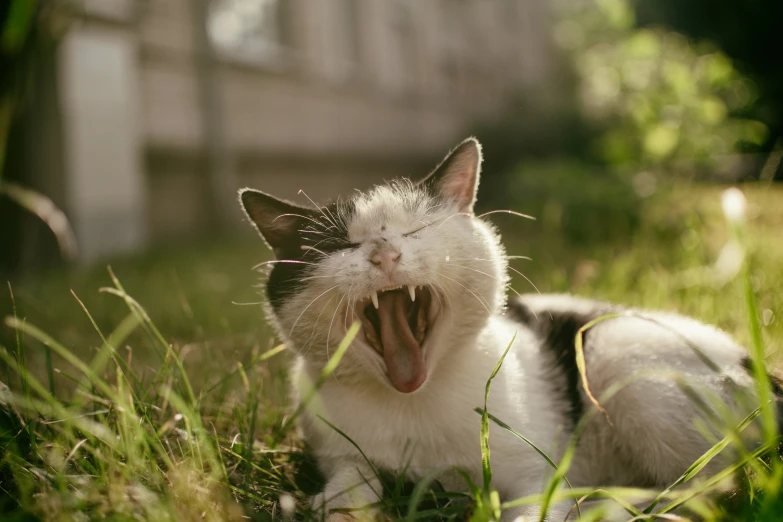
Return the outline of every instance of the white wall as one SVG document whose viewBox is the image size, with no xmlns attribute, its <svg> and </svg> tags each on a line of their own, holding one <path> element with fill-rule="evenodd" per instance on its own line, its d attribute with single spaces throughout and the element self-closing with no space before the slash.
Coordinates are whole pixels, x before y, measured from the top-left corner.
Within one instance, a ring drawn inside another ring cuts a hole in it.
<svg viewBox="0 0 783 522">
<path fill-rule="evenodd" d="M 63 133 L 65 142 L 66 206 L 73 223 L 83 262 L 109 254 L 135 250 L 146 242 L 146 186 L 142 171 L 138 111 L 137 45 L 133 33 L 109 26 L 105 28 L 81 26 L 70 30 L 59 50 L 59 69 Z"/>
</svg>

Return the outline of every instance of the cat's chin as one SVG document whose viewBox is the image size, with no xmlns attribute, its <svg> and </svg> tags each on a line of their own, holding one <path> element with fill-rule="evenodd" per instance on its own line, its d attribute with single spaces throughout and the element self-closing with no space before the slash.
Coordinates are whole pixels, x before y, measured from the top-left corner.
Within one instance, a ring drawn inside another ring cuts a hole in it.
<svg viewBox="0 0 783 522">
<path fill-rule="evenodd" d="M 441 312 L 441 298 L 432 287 L 411 285 L 382 288 L 365 298 L 359 300 L 348 313 L 361 320 L 362 328 L 359 341 L 367 347 L 368 351 L 383 362 L 389 382 L 400 393 L 410 393 L 419 389 L 427 379 L 427 342 Z"/>
</svg>

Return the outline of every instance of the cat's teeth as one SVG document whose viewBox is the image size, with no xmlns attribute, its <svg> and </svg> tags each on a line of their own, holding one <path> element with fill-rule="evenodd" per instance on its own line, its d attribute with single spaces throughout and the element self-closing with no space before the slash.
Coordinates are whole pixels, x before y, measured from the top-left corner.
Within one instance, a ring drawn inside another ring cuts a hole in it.
<svg viewBox="0 0 783 522">
<path fill-rule="evenodd" d="M 373 291 L 371 295 L 371 297 L 373 304 L 376 309 L 379 309 L 379 303 L 378 296 L 376 291 Z"/>
<path fill-rule="evenodd" d="M 408 285 L 408 290 L 412 301 L 415 301 L 415 289 L 413 285 Z"/>
</svg>

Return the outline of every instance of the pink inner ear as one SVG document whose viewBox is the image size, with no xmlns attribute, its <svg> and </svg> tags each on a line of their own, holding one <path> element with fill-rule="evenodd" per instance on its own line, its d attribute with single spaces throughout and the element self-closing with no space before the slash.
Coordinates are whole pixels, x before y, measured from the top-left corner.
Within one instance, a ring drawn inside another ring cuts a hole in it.
<svg viewBox="0 0 783 522">
<path fill-rule="evenodd" d="M 461 209 L 469 211 L 474 201 L 479 165 L 481 158 L 480 153 L 475 146 L 469 145 L 454 152 L 451 157 L 446 160 L 445 170 L 440 175 L 439 189 L 442 194 L 459 202 Z"/>
<path fill-rule="evenodd" d="M 472 200 L 473 192 L 475 185 L 476 163 L 475 159 L 463 158 L 455 158 L 454 163 L 450 165 L 447 174 L 442 183 L 441 189 L 444 194 L 449 195 L 459 200 L 468 199 Z"/>
</svg>

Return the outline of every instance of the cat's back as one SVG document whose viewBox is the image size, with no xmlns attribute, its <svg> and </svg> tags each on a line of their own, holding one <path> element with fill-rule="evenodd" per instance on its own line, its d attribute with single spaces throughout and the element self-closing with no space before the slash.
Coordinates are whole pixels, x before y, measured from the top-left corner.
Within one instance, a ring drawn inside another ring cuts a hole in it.
<svg viewBox="0 0 783 522">
<path fill-rule="evenodd" d="M 647 362 L 659 359 L 668 360 L 673 364 L 677 361 L 699 359 L 702 367 L 706 359 L 711 359 L 715 368 L 739 364 L 748 353 L 732 337 L 717 328 L 692 318 L 669 312 L 634 308 L 598 300 L 588 299 L 567 294 L 528 294 L 509 301 L 506 316 L 526 325 L 545 343 L 545 347 L 558 353 L 573 351 L 578 334 L 585 342 L 590 339 L 590 354 L 585 350 L 585 357 L 602 355 L 625 359 L 636 358 L 642 354 Z M 713 366 L 707 360 L 707 367 Z"/>
<path fill-rule="evenodd" d="M 634 374 L 660 372 L 660 379 L 671 380 L 679 376 L 709 385 L 729 380 L 747 387 L 751 380 L 747 372 L 747 351 L 726 333 L 714 327 L 675 313 L 637 309 L 611 303 L 562 294 L 522 295 L 508 303 L 506 316 L 526 325 L 538 338 L 541 359 L 550 363 L 544 367 L 554 385 L 554 392 L 562 397 L 574 425 L 585 411 L 586 399 L 577 364 L 576 347 L 578 341 L 582 342 L 587 375 L 595 394 Z"/>
</svg>

